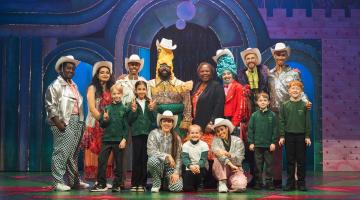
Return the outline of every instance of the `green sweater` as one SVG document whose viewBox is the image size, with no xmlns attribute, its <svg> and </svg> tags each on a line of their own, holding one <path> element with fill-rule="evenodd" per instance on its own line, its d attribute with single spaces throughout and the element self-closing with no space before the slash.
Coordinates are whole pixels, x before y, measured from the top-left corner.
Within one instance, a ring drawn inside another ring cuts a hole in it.
<svg viewBox="0 0 360 200">
<path fill-rule="evenodd" d="M 141 107 L 139 103 L 137 101 L 137 110 L 134 112 L 130 111 L 129 116 L 129 120 L 128 120 L 131 127 L 131 130 L 132 136 L 144 135 L 148 135 L 152 129 L 157 128 L 152 124 L 155 123 L 155 118 L 156 112 L 150 111 L 148 107 L 148 103 L 146 100 L 145 107 L 145 111 L 143 112 Z"/>
<path fill-rule="evenodd" d="M 106 123 L 103 118 L 104 113 L 101 113 L 100 122 L 100 126 L 104 129 L 104 133 L 102 137 L 102 141 L 105 142 L 111 142 L 109 141 L 120 142 L 123 138 L 127 141 L 128 129 L 127 116 L 130 110 L 126 107 L 120 102 L 120 103 L 115 104 L 111 104 L 105 107 L 105 110 L 107 110 L 109 117 L 108 121 Z"/>
<path fill-rule="evenodd" d="M 264 112 L 260 110 L 257 110 L 257 111 L 253 113 L 250 119 L 248 127 L 248 140 L 249 144 L 254 144 L 256 148 L 257 147 L 268 147 L 272 144 L 275 144 L 278 136 L 276 116 L 274 112 L 268 110 Z"/>
<path fill-rule="evenodd" d="M 288 100 L 281 105 L 280 110 L 279 121 L 280 125 L 280 136 L 284 138 L 285 132 L 287 132 L 295 134 L 300 134 L 305 133 L 305 135 L 308 139 L 310 136 L 311 125 L 310 120 L 310 111 L 308 111 L 306 107 L 306 103 L 303 101 L 296 101 L 298 102 Z"/>
</svg>

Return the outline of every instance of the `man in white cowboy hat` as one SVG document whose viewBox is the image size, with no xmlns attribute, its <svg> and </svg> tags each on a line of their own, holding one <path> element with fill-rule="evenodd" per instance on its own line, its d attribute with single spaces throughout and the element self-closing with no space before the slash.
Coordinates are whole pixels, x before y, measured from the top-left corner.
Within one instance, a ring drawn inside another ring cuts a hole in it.
<svg viewBox="0 0 360 200">
<path fill-rule="evenodd" d="M 230 191 L 237 192 L 242 192 L 246 190 L 247 183 L 247 179 L 244 174 L 244 171 L 242 167 L 242 162 L 244 159 L 245 149 L 243 141 L 238 137 L 231 135 L 235 127 L 233 125 L 230 120 L 222 118 L 216 118 L 213 127 L 215 131 L 216 136 L 213 141 L 211 148 L 215 155 L 213 167 L 213 173 L 215 177 L 219 182 L 218 188 L 218 192 L 229 192 L 227 185 L 230 185 Z"/>
<path fill-rule="evenodd" d="M 55 189 L 59 191 L 67 191 L 73 188 L 86 188 L 90 186 L 83 182 L 81 182 L 79 178 L 78 165 L 79 144 L 81 139 L 84 119 L 83 108 L 83 100 L 78 89 L 76 84 L 72 80 L 76 68 L 79 63 L 73 56 L 69 55 L 60 57 L 55 64 L 55 70 L 59 75 L 56 80 L 49 85 L 45 95 L 45 105 L 48 122 L 54 138 L 52 160 L 51 167 L 51 171 L 54 182 Z M 63 178 L 66 174 L 67 178 Z M 65 182 L 66 179 L 69 182 Z"/>
<path fill-rule="evenodd" d="M 271 49 L 272 54 L 275 61 L 275 67 L 270 70 L 269 77 L 270 105 L 271 110 L 276 113 L 277 117 L 279 115 L 279 111 L 281 104 L 290 99 L 288 92 L 288 85 L 291 81 L 296 80 L 301 81 L 300 71 L 297 69 L 291 67 L 285 63 L 289 56 L 291 51 L 289 46 L 284 43 L 280 42 L 274 45 Z M 281 149 L 277 145 L 274 155 L 273 169 L 274 171 L 274 183 L 275 187 L 281 187 L 282 183 L 282 153 Z M 309 109 L 311 108 L 311 104 L 308 100 L 305 94 L 303 92 L 302 97 L 303 101 L 307 102 L 307 108 Z"/>
<path fill-rule="evenodd" d="M 131 54 L 129 58 L 125 58 L 125 68 L 128 72 L 128 74 L 124 76 L 121 76 L 119 80 L 117 80 L 117 83 L 120 83 L 123 87 L 123 94 L 122 101 L 124 105 L 130 105 L 130 104 L 135 97 L 134 91 L 135 89 L 135 83 L 140 80 L 143 81 L 147 82 L 147 81 L 144 77 L 140 76 L 139 77 L 139 72 L 143 69 L 144 63 L 144 59 L 140 58 L 138 54 Z M 150 99 L 151 95 L 150 90 L 148 86 L 147 90 L 148 89 L 147 95 Z"/>
<path fill-rule="evenodd" d="M 158 52 L 158 57 L 156 69 L 156 78 L 149 81 L 149 85 L 151 90 L 151 95 L 153 99 L 157 102 L 157 111 L 161 113 L 166 110 L 171 110 L 175 114 L 179 115 L 179 120 L 175 130 L 181 135 L 179 136 L 184 137 L 186 133 L 183 129 L 187 129 L 190 124 L 192 120 L 191 111 L 190 92 L 192 88 L 192 81 L 184 82 L 176 78 L 173 71 L 173 57 L 174 59 L 173 51 L 177 46 L 173 44 L 172 40 L 163 38 L 160 43 L 157 39 L 156 43 Z M 179 127 L 182 129 L 181 131 Z"/>
<path fill-rule="evenodd" d="M 151 131 L 148 137 L 147 146 L 147 151 L 148 157 L 147 167 L 152 177 L 153 185 L 150 191 L 157 193 L 161 187 L 162 183 L 168 182 L 168 190 L 176 192 L 182 190 L 183 186 L 182 178 L 180 177 L 181 171 L 181 157 L 182 143 L 180 138 L 174 130 L 176 126 L 178 120 L 178 116 L 173 114 L 171 111 L 167 110 L 162 113 L 157 115 L 157 126 L 159 127 Z"/>
</svg>

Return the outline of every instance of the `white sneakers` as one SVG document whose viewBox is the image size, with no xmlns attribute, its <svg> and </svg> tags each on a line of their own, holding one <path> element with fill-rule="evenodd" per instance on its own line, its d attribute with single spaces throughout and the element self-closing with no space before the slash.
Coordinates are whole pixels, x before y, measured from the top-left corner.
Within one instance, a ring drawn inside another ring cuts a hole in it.
<svg viewBox="0 0 360 200">
<path fill-rule="evenodd" d="M 55 190 L 58 191 L 68 191 L 72 189 L 68 186 L 64 184 L 58 183 L 57 183 L 55 187 Z"/>
<path fill-rule="evenodd" d="M 152 187 L 151 190 L 152 193 L 159 193 L 160 188 L 158 187 Z"/>
<path fill-rule="evenodd" d="M 86 189 L 90 187 L 90 185 L 89 184 L 82 181 L 80 181 L 79 184 L 79 188 L 82 189 Z"/>
<path fill-rule="evenodd" d="M 228 188 L 226 184 L 226 180 L 221 180 L 223 181 L 219 181 L 218 190 L 219 193 L 227 193 L 228 192 Z"/>
</svg>

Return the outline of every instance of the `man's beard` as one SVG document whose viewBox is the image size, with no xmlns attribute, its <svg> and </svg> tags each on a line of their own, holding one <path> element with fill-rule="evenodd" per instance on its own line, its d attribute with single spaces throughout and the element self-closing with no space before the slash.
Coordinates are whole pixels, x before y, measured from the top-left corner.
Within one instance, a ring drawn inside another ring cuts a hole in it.
<svg viewBox="0 0 360 200">
<path fill-rule="evenodd" d="M 161 70 L 160 72 L 159 70 L 159 76 L 161 80 L 165 81 L 170 79 L 170 77 L 171 73 L 169 71 L 165 70 Z"/>
</svg>

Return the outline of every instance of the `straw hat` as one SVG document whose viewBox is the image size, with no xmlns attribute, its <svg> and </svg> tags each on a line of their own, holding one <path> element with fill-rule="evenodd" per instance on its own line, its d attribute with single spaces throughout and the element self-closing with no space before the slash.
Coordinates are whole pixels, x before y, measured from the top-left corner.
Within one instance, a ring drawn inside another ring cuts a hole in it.
<svg viewBox="0 0 360 200">
<path fill-rule="evenodd" d="M 243 63 L 246 65 L 245 57 L 249 54 L 255 54 L 257 57 L 257 61 L 256 65 L 260 65 L 261 64 L 261 60 L 262 60 L 261 54 L 258 48 L 248 48 L 240 53 Z"/>
<path fill-rule="evenodd" d="M 81 62 L 75 59 L 74 58 L 72 55 L 68 55 L 66 56 L 61 56 L 57 61 L 55 65 L 55 69 L 57 73 L 60 73 L 61 71 L 61 64 L 64 63 L 69 62 L 67 63 L 72 63 L 76 66 L 75 67 L 77 67 L 77 65 Z"/>
<path fill-rule="evenodd" d="M 96 62 L 93 67 L 92 76 L 94 76 L 99 68 L 103 67 L 107 67 L 109 70 L 111 75 L 113 71 L 112 70 L 112 63 L 109 61 L 98 61 L 100 62 Z"/>
<path fill-rule="evenodd" d="M 177 45 L 173 45 L 173 41 L 170 39 L 162 38 L 160 42 L 157 39 L 156 44 L 157 48 L 161 47 L 166 49 L 173 50 L 177 48 Z"/>
<path fill-rule="evenodd" d="M 225 126 L 229 128 L 229 133 L 231 134 L 234 130 L 235 127 L 234 126 L 230 120 L 222 118 L 217 118 L 214 120 L 214 124 L 213 127 L 215 131 L 215 128 L 222 126 Z"/>
</svg>

